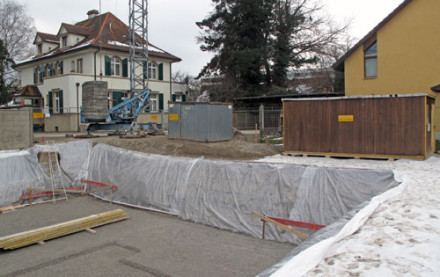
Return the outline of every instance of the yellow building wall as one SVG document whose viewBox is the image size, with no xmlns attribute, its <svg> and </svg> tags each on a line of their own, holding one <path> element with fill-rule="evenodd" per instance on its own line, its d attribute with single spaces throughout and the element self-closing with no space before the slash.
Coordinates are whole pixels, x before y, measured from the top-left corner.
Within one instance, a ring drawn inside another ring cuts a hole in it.
<svg viewBox="0 0 440 277">
<path fill-rule="evenodd" d="M 432 92 L 431 87 L 440 84 L 440 0 L 414 0 L 377 31 L 378 61 L 378 77 L 374 79 L 365 79 L 364 74 L 364 49 L 361 45 L 354 53 L 345 60 L 345 87 L 347 96 L 381 94 L 404 94 L 427 93 L 436 98 L 435 122 L 436 132 L 440 132 L 440 94 Z"/>
</svg>

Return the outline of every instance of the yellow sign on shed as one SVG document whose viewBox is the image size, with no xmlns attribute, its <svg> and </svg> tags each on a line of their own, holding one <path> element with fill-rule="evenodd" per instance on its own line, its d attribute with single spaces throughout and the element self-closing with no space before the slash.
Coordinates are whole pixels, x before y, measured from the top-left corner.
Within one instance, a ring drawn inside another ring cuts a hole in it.
<svg viewBox="0 0 440 277">
<path fill-rule="evenodd" d="M 159 116 L 157 115 L 151 115 L 151 120 L 159 120 Z"/>
<path fill-rule="evenodd" d="M 33 118 L 44 118 L 44 113 L 39 112 L 35 112 L 34 114 L 33 112 Z"/>
<path fill-rule="evenodd" d="M 172 121 L 178 121 L 179 119 L 179 118 L 178 114 L 169 114 L 169 120 Z"/>
<path fill-rule="evenodd" d="M 352 115 L 339 115 L 338 117 L 338 121 L 341 122 L 354 122 L 354 116 Z"/>
</svg>

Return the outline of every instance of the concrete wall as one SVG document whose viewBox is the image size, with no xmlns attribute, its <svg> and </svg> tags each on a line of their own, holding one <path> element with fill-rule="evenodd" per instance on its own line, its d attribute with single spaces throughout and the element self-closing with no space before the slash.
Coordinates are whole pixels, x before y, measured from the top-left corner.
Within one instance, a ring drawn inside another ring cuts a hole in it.
<svg viewBox="0 0 440 277">
<path fill-rule="evenodd" d="M 45 126 L 44 131 L 47 132 L 74 132 L 78 130 L 78 119 L 77 114 L 53 114 L 49 117 L 45 117 Z"/>
<path fill-rule="evenodd" d="M 24 148 L 32 146 L 33 142 L 33 128 L 32 111 L 23 109 L 21 110 L 0 110 L 0 150 L 4 150 L 17 149 Z"/>
<path fill-rule="evenodd" d="M 140 113 L 136 121 L 138 123 L 153 123 L 160 124 L 164 130 L 168 129 L 168 113 L 163 113 Z"/>
</svg>

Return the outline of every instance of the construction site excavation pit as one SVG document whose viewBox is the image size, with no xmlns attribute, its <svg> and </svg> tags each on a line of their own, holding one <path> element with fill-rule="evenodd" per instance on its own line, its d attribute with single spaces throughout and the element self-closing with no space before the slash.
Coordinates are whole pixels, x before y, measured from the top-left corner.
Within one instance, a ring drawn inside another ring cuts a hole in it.
<svg viewBox="0 0 440 277">
<path fill-rule="evenodd" d="M 0 250 L 0 276 L 46 276 L 50 275 L 85 276 L 271 276 L 301 253 L 338 235 L 349 226 L 352 218 L 376 196 L 398 186 L 392 171 L 319 167 L 257 162 L 239 162 L 163 156 L 130 151 L 102 144 L 93 145 L 88 140 L 68 143 L 39 146 L 17 152 L 0 152 L 0 207 L 17 204 L 29 192 L 28 188 L 56 190 L 61 187 L 92 191 L 91 196 L 73 197 L 65 201 L 60 193 L 57 201 L 24 207 L 9 213 L 0 214 L 0 242 L 1 237 L 121 208 L 130 216 L 127 220 L 96 228 L 94 234 L 82 232 L 48 241 L 44 246 L 34 245 L 11 251 Z M 284 219 L 312 226 L 326 226 L 320 230 L 296 225 L 292 228 L 307 237 L 307 240 L 275 224 L 265 223 L 254 214 L 261 214 L 277 219 Z M 58 172 L 51 159 L 38 159 L 40 152 L 56 152 L 55 159 L 59 164 Z M 118 190 L 91 190 L 88 182 L 110 185 Z"/>
</svg>

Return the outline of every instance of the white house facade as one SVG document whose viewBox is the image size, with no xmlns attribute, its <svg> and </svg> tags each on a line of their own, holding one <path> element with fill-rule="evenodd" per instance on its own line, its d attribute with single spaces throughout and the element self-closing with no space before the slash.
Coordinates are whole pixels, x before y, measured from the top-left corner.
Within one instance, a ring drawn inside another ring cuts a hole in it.
<svg viewBox="0 0 440 277">
<path fill-rule="evenodd" d="M 43 98 L 44 106 L 47 117 L 54 117 L 69 114 L 77 115 L 82 104 L 82 83 L 90 81 L 105 81 L 108 85 L 108 104 L 109 108 L 121 102 L 123 97 L 127 96 L 130 89 L 129 38 L 129 28 L 111 13 L 99 15 L 96 9 L 88 12 L 88 19 L 73 25 L 63 23 L 57 35 L 42 33 L 38 32 L 34 41 L 37 55 L 16 65 L 16 69 L 20 72 L 22 86 L 31 85 L 37 85 Z M 185 100 L 187 85 L 172 82 L 172 64 L 181 61 L 181 59 L 149 43 L 148 86 L 151 91 L 150 106 L 145 112 L 150 113 L 167 112 L 168 101 Z M 46 131 L 54 131 L 47 127 Z M 68 129 L 77 129 L 77 126 Z"/>
</svg>

